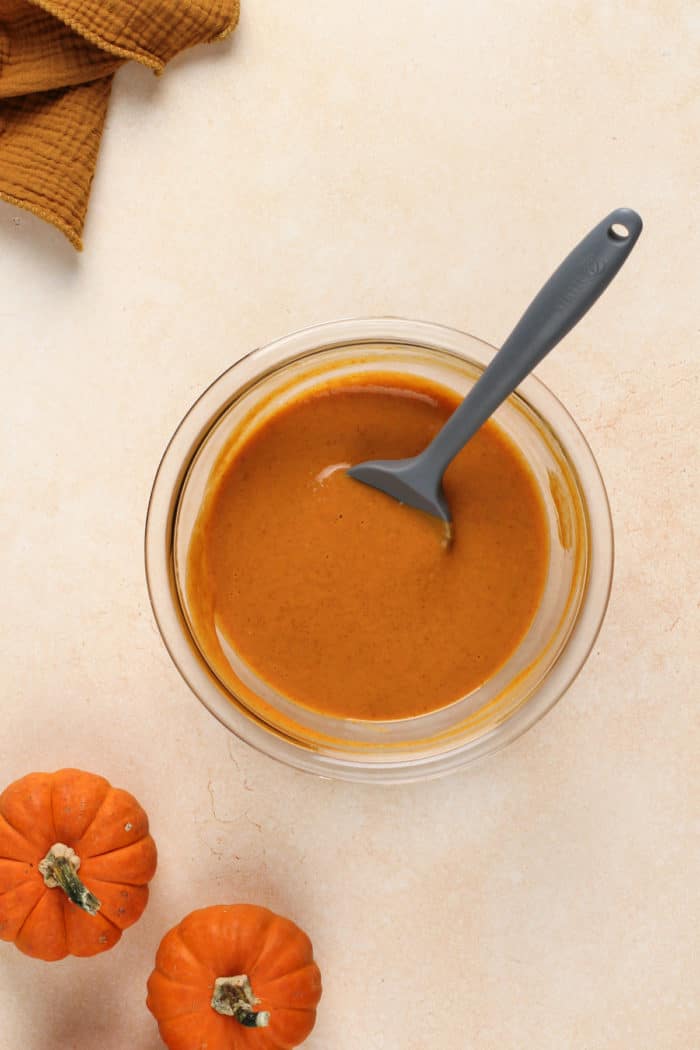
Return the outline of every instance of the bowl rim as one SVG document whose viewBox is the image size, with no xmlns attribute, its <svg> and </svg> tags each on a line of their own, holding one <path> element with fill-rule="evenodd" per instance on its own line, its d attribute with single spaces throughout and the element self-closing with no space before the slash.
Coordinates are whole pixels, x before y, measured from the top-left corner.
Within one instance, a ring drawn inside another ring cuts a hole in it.
<svg viewBox="0 0 700 1050">
<path fill-rule="evenodd" d="M 601 473 L 588 442 L 566 408 L 541 380 L 531 374 L 517 390 L 556 434 L 581 483 L 589 521 L 590 561 L 589 576 L 578 615 L 560 656 L 530 697 L 505 719 L 482 736 L 436 754 L 359 761 L 351 755 L 329 755 L 286 736 L 249 713 L 243 713 L 231 703 L 213 672 L 194 655 L 187 637 L 189 633 L 176 594 L 173 559 L 174 532 L 179 496 L 190 465 L 207 434 L 249 382 L 240 381 L 241 373 L 254 368 L 254 381 L 302 356 L 329 348 L 382 342 L 449 351 L 483 368 L 497 350 L 480 338 L 450 326 L 398 317 L 351 317 L 305 327 L 248 352 L 219 374 L 191 404 L 168 441 L 156 471 L 147 508 L 144 542 L 145 569 L 149 598 L 158 630 L 173 663 L 195 696 L 228 730 L 260 752 L 287 765 L 325 777 L 375 783 L 408 782 L 440 776 L 500 750 L 531 728 L 554 706 L 580 673 L 597 639 L 608 605 L 613 577 L 614 543 L 610 506 Z M 475 360 L 469 353 L 469 347 L 481 351 Z"/>
</svg>

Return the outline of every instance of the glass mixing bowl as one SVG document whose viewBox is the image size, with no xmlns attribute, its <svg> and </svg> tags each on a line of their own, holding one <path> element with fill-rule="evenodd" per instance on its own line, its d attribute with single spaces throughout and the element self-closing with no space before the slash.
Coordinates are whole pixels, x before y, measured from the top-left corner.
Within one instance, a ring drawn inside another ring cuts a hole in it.
<svg viewBox="0 0 700 1050">
<path fill-rule="evenodd" d="M 189 410 L 167 447 L 155 479 L 148 510 L 145 545 L 147 581 L 154 613 L 167 649 L 190 688 L 214 716 L 240 738 L 271 757 L 319 775 L 360 781 L 404 782 L 443 774 L 496 750 L 518 737 L 553 706 L 577 675 L 592 648 L 607 607 L 613 568 L 613 534 L 605 489 L 591 450 L 569 414 L 541 382 L 530 376 L 494 417 L 522 452 L 536 478 L 546 512 L 549 546 L 548 573 L 540 605 L 528 632 L 506 663 L 482 686 L 448 706 L 417 717 L 381 722 L 329 717 L 281 695 L 228 652 L 231 670 L 224 681 L 208 664 L 193 632 L 186 597 L 185 574 L 190 540 L 212 469 L 223 447 L 244 439 L 270 415 L 299 394 L 329 380 L 374 372 L 420 375 L 465 396 L 493 356 L 495 349 L 470 335 L 433 324 L 393 319 L 359 319 L 326 324 L 295 333 L 247 355 L 218 378 Z"/>
</svg>

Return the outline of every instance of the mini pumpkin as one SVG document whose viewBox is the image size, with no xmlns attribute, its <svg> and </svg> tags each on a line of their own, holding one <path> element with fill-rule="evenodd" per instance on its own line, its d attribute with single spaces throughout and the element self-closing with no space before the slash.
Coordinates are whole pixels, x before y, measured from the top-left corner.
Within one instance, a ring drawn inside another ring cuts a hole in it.
<svg viewBox="0 0 700 1050">
<path fill-rule="evenodd" d="M 291 921 L 255 904 L 205 907 L 190 914 L 165 935 L 158 950 L 154 970 L 149 979 L 147 1004 L 157 1021 L 161 1037 L 170 1050 L 290 1050 L 300 1044 L 312 1030 L 321 993 L 321 977 L 308 936 Z"/>
<path fill-rule="evenodd" d="M 112 787 L 104 777 L 74 769 L 66 769 L 53 773 L 32 773 L 12 783 L 0 796 L 0 938 L 13 942 L 24 953 L 50 962 L 70 955 L 91 956 L 114 947 L 124 930 L 139 919 L 148 901 L 148 883 L 155 873 L 157 856 L 155 844 L 149 833 L 147 815 L 131 793 Z"/>
</svg>

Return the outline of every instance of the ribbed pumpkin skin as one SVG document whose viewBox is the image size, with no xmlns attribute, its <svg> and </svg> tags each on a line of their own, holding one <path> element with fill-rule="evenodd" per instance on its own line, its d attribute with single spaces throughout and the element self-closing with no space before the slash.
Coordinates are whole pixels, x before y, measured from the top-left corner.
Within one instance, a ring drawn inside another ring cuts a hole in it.
<svg viewBox="0 0 700 1050">
<path fill-rule="evenodd" d="M 289 920 L 254 904 L 207 907 L 192 913 L 165 935 L 157 952 L 155 968 L 149 979 L 147 1005 L 157 1020 L 161 1037 L 170 1050 L 291 1050 L 306 1039 L 315 1023 L 317 1005 L 321 995 L 321 975 L 313 959 L 312 945 L 307 935 Z M 216 978 L 248 975 L 254 993 L 259 1002 L 254 1009 L 270 1011 L 270 1025 L 265 1028 L 244 1028 L 233 1018 L 219 1015 L 210 1006 Z"/>
<path fill-rule="evenodd" d="M 9 785 L 0 796 L 0 938 L 12 942 L 25 954 L 51 962 L 69 956 L 91 956 L 112 948 L 121 937 L 122 931 L 139 919 L 148 901 L 148 885 L 156 870 L 157 850 L 149 832 L 147 815 L 131 793 L 112 787 L 104 777 L 74 769 L 66 769 L 53 773 L 32 773 Z M 69 901 L 60 888 L 48 888 L 37 866 L 56 842 L 70 846 L 80 858 L 79 878 L 101 902 L 101 908 L 94 917 Z"/>
</svg>

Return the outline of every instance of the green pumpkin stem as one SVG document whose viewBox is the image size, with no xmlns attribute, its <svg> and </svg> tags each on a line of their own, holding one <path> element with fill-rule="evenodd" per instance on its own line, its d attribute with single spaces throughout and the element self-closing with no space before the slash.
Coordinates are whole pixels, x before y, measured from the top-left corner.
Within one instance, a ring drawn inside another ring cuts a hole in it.
<svg viewBox="0 0 700 1050">
<path fill-rule="evenodd" d="M 270 1021 L 270 1014 L 266 1011 L 255 1011 L 250 1008 L 260 1001 L 254 996 L 248 975 L 237 975 L 239 976 L 218 978 L 215 982 L 211 1005 L 214 1010 L 221 1015 L 235 1018 L 242 1026 L 251 1028 L 268 1026 Z"/>
<path fill-rule="evenodd" d="M 80 864 L 80 860 L 71 847 L 61 843 L 56 843 L 48 852 L 46 856 L 38 865 L 38 869 L 44 878 L 45 885 L 51 888 L 60 887 L 65 893 L 69 900 L 91 915 L 95 915 L 101 907 L 101 903 L 97 898 L 82 882 L 77 874 Z"/>
</svg>

